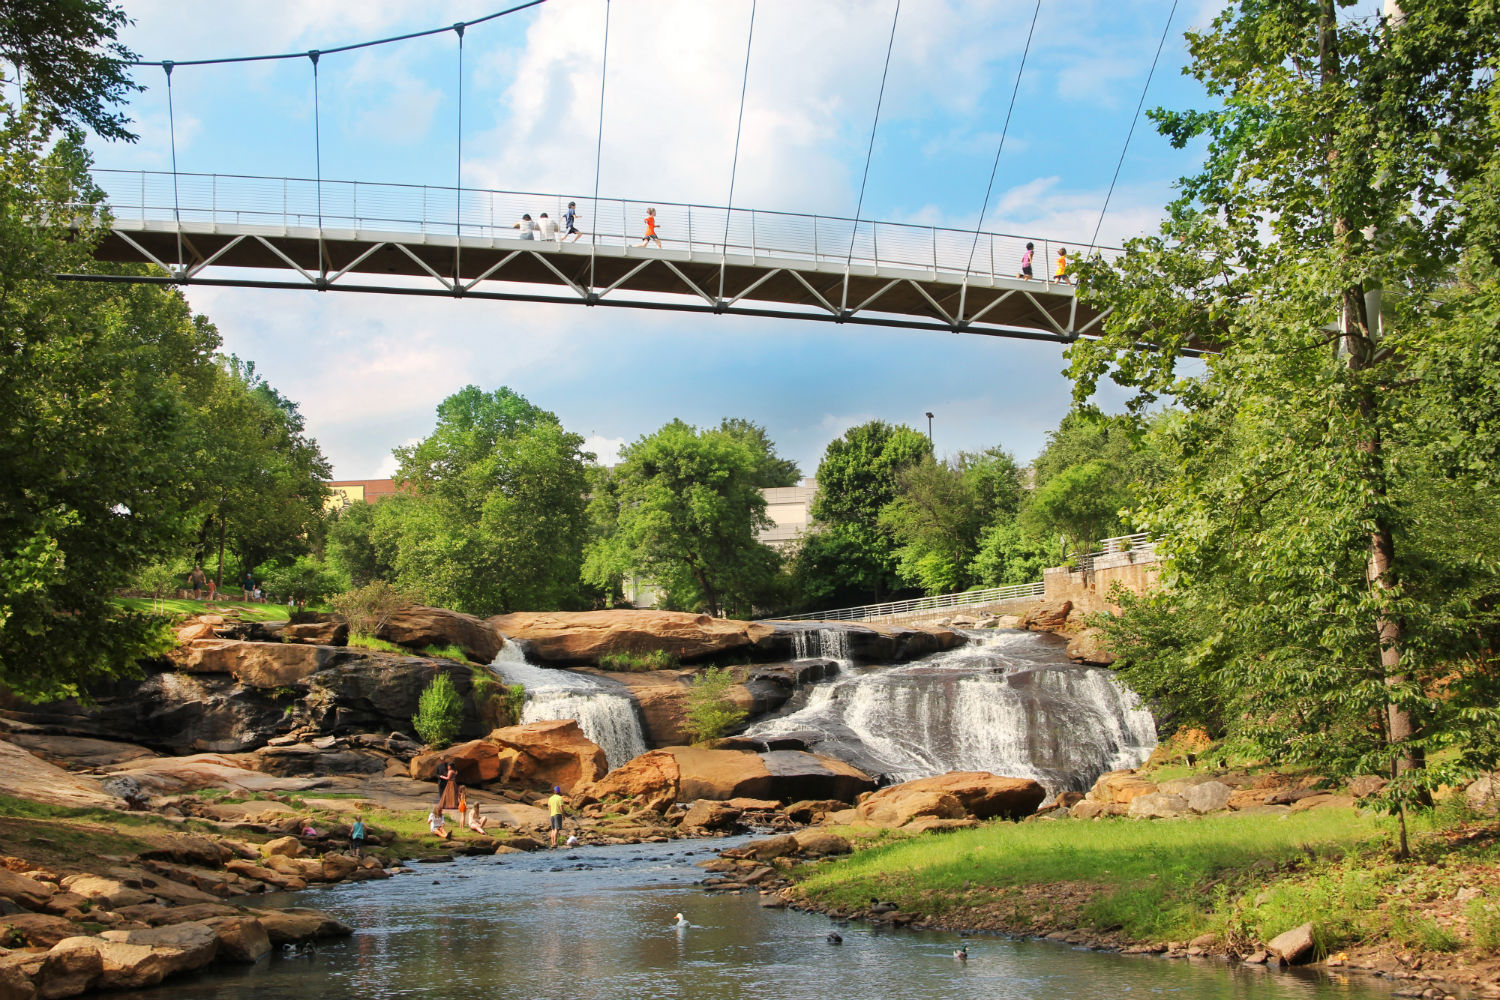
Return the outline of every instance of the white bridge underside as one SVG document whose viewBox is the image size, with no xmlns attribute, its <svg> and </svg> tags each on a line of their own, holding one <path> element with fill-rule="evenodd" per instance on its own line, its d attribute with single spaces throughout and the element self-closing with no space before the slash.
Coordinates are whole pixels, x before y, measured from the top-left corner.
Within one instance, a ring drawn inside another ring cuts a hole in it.
<svg viewBox="0 0 1500 1000">
<path fill-rule="evenodd" d="M 702 312 L 776 316 L 1070 342 L 1095 330 L 1101 315 L 1077 302 L 1073 285 L 987 276 L 965 283 L 961 274 L 892 265 L 815 261 L 764 253 L 721 253 L 548 241 L 289 226 L 117 219 L 95 253 L 104 262 L 155 264 L 170 274 L 156 280 L 175 283 L 355 291 L 573 303 Z M 246 277 L 244 269 L 279 272 L 279 276 Z M 110 280 L 110 276 L 66 276 Z"/>
</svg>

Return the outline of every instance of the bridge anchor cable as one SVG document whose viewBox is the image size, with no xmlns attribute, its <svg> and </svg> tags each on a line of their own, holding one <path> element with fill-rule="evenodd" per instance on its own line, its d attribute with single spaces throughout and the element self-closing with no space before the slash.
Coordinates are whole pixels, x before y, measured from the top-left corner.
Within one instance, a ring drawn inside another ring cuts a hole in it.
<svg viewBox="0 0 1500 1000">
<path fill-rule="evenodd" d="M 725 277 L 727 262 L 727 249 L 737 168 L 738 151 L 740 146 L 743 118 L 746 99 L 749 69 L 757 0 L 752 0 L 740 100 L 731 170 L 728 199 L 726 203 L 725 215 L 724 238 L 721 247 L 721 265 L 717 301 L 722 302 L 724 297 Z M 755 220 L 752 213 L 752 228 Z"/>
<path fill-rule="evenodd" d="M 847 256 L 840 309 L 840 313 L 846 312 L 853 253 L 856 241 L 863 199 L 865 193 L 874 144 L 888 73 L 900 9 L 900 0 L 896 0 L 888 45 L 867 152 L 867 157 L 855 214 L 852 226 L 849 251 Z"/>
</svg>

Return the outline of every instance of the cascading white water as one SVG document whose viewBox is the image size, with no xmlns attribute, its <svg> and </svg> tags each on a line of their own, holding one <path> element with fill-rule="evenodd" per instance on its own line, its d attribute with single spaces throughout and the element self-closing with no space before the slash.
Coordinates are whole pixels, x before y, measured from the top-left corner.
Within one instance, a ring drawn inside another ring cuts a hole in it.
<svg viewBox="0 0 1500 1000">
<path fill-rule="evenodd" d="M 575 719 L 587 737 L 603 749 L 610 769 L 617 767 L 647 751 L 634 701 L 620 689 L 590 676 L 556 668 L 542 668 L 528 663 L 516 643 L 506 643 L 489 667 L 506 684 L 520 683 L 527 689 L 521 719 L 523 723 L 562 719 Z"/>
<path fill-rule="evenodd" d="M 838 665 L 840 672 L 845 672 L 853 665 L 847 630 L 835 628 L 822 628 L 815 630 L 810 629 L 797 631 L 792 635 L 795 657 L 799 659 L 819 658 L 835 661 Z"/>
<path fill-rule="evenodd" d="M 1109 671 L 1069 664 L 1055 638 L 1031 633 L 975 635 L 973 644 L 902 666 L 873 669 L 812 688 L 802 709 L 755 725 L 746 735 L 803 734 L 813 747 L 897 782 L 958 770 L 983 770 L 1007 776 L 1035 778 L 1052 792 L 1085 788 L 1102 772 L 1141 763 L 1157 741 L 1153 718 Z"/>
</svg>

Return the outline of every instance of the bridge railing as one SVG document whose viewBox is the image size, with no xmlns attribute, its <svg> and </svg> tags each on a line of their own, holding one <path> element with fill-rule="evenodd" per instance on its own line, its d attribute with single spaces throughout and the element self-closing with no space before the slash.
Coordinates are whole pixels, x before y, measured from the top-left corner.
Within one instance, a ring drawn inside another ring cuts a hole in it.
<svg viewBox="0 0 1500 1000">
<path fill-rule="evenodd" d="M 630 247 L 643 239 L 646 208 L 656 207 L 660 238 L 665 248 L 717 260 L 723 255 L 800 260 L 819 265 L 906 268 L 957 281 L 1016 277 L 1026 242 L 1035 243 L 1034 275 L 1038 281 L 1050 281 L 1059 247 L 1067 247 L 1070 261 L 1096 252 L 1111 260 L 1123 253 L 1119 249 L 1054 241 L 1045 237 L 1006 234 L 825 216 L 690 204 L 436 186 L 220 174 L 176 173 L 164 172 L 97 169 L 93 172 L 119 224 L 259 226 L 353 231 L 372 234 L 526 242 L 514 226 L 525 213 L 538 222 L 543 211 L 560 224 L 569 201 L 577 202 L 581 246 Z"/>
<path fill-rule="evenodd" d="M 781 616 L 767 620 L 778 621 L 855 621 L 907 616 L 921 613 L 981 606 L 1005 601 L 1043 596 L 1044 583 L 1036 582 L 1027 584 L 1013 585 L 862 606 Z"/>
</svg>

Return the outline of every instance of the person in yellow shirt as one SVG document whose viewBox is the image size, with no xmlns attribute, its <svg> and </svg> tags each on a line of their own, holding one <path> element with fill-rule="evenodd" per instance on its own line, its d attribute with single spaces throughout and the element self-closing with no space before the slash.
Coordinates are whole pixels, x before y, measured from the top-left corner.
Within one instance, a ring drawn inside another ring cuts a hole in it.
<svg viewBox="0 0 1500 1000">
<path fill-rule="evenodd" d="M 1056 264 L 1054 280 L 1059 283 L 1067 283 L 1071 284 L 1071 280 L 1067 275 L 1067 253 L 1066 248 L 1059 248 Z"/>
<path fill-rule="evenodd" d="M 548 807 L 550 826 L 551 827 L 549 836 L 551 848 L 556 848 L 558 836 L 562 828 L 563 818 L 565 811 L 565 800 L 561 792 L 560 786 L 553 785 L 553 793 L 548 800 Z"/>
</svg>

